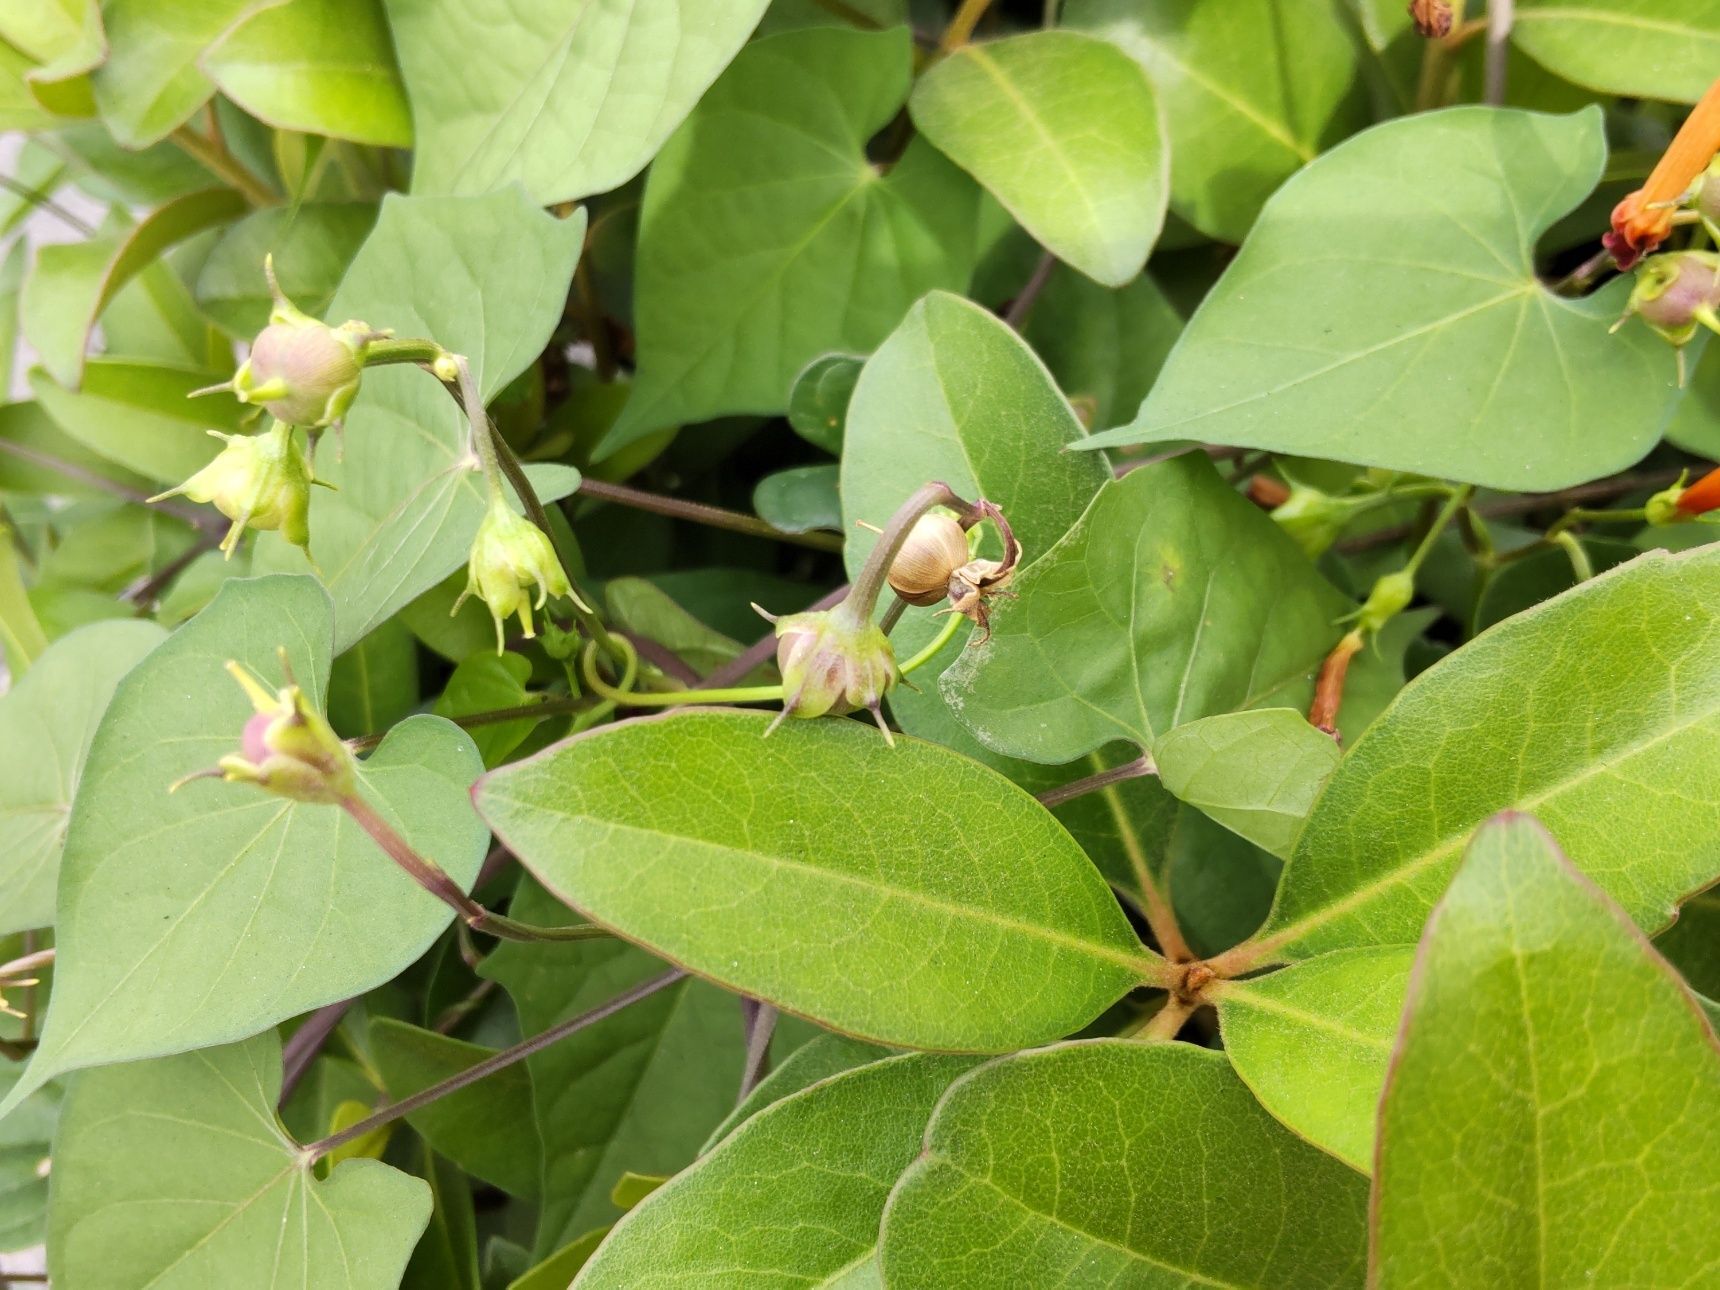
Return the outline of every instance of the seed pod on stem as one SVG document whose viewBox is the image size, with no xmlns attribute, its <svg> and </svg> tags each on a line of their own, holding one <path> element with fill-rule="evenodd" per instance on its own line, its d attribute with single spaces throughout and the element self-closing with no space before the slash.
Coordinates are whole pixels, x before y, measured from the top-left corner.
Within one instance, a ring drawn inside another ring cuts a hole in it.
<svg viewBox="0 0 1720 1290">
<path fill-rule="evenodd" d="M 229 435 L 211 430 L 209 434 L 226 442 L 226 447 L 206 466 L 177 487 L 147 499 L 151 504 L 180 494 L 200 503 L 211 503 L 233 523 L 219 547 L 229 558 L 246 528 L 280 532 L 288 542 L 308 550 L 309 489 L 315 481 L 290 425 L 277 420 L 268 431 L 255 435 Z"/>
</svg>

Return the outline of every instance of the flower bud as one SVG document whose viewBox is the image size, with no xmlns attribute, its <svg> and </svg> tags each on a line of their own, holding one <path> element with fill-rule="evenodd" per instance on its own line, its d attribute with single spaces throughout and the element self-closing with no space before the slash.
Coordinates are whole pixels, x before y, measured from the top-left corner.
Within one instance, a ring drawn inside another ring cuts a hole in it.
<svg viewBox="0 0 1720 1290">
<path fill-rule="evenodd" d="M 211 429 L 210 434 L 228 445 L 206 466 L 177 487 L 148 499 L 151 503 L 181 494 L 198 503 L 211 503 L 233 523 L 219 547 L 229 558 L 245 528 L 278 531 L 292 544 L 308 549 L 309 487 L 315 481 L 290 425 L 277 420 L 268 431 L 252 436 L 225 434 Z"/>
<path fill-rule="evenodd" d="M 536 608 L 542 610 L 549 595 L 572 596 L 572 589 L 549 537 L 533 523 L 515 512 L 500 495 L 495 495 L 474 537 L 468 567 L 468 583 L 451 610 L 456 613 L 468 597 L 475 595 L 487 605 L 495 621 L 498 655 L 504 651 L 504 621 L 517 613 L 526 638 L 534 637 L 531 588 L 537 586 Z"/>
<path fill-rule="evenodd" d="M 1650 257 L 1640 264 L 1625 314 L 1615 328 L 1633 315 L 1640 317 L 1651 329 L 1675 346 L 1684 346 L 1692 339 L 1699 324 L 1720 332 L 1720 317 L 1715 314 L 1720 302 L 1720 257 L 1712 252 L 1683 251 Z"/>
<path fill-rule="evenodd" d="M 894 741 L 881 716 L 881 700 L 899 678 L 893 648 L 887 636 L 871 621 L 857 621 L 840 605 L 833 609 L 788 615 L 776 620 L 777 658 L 785 695 L 783 711 L 771 727 L 772 731 L 785 717 L 814 718 L 826 715 L 843 715 L 864 708 L 871 711 L 888 743 Z"/>
<path fill-rule="evenodd" d="M 294 681 L 283 649 L 280 660 L 288 683 L 273 694 L 239 663 L 230 660 L 225 666 L 250 697 L 256 712 L 243 727 L 240 752 L 221 757 L 215 770 L 192 775 L 188 779 L 217 776 L 230 782 L 245 782 L 291 800 L 329 804 L 342 802 L 357 792 L 355 763 L 351 753 L 321 714 L 311 707 L 300 687 Z"/>
<path fill-rule="evenodd" d="M 1415 590 L 1414 574 L 1407 570 L 1400 570 L 1378 578 L 1357 615 L 1357 631 L 1367 634 L 1376 633 L 1408 606 L 1413 599 Z"/>
<path fill-rule="evenodd" d="M 942 600 L 949 594 L 951 576 L 972 559 L 966 534 L 956 520 L 946 512 L 932 511 L 920 516 L 889 567 L 887 580 L 893 591 L 910 605 L 927 606 Z"/>
<path fill-rule="evenodd" d="M 1453 25 L 1454 16 L 1452 0 L 1409 0 L 1408 9 L 1418 34 L 1427 39 L 1443 38 L 1449 36 Z"/>
<path fill-rule="evenodd" d="M 282 294 L 269 260 L 265 268 L 274 302 L 269 324 L 254 340 L 249 355 L 226 384 L 195 391 L 194 396 L 227 388 L 243 403 L 259 405 L 280 421 L 317 430 L 338 426 L 359 390 L 364 358 L 371 343 L 388 335 L 356 320 L 333 327 L 305 315 Z"/>
<path fill-rule="evenodd" d="M 1686 487 L 1683 473 L 1676 483 L 1651 497 L 1645 505 L 1645 517 L 1650 525 L 1663 526 L 1686 522 L 1708 514 L 1720 508 L 1720 467 L 1708 472 L 1694 484 Z"/>
<path fill-rule="evenodd" d="M 1271 511 L 1271 517 L 1298 545 L 1310 559 L 1316 559 L 1329 549 L 1355 514 L 1371 503 L 1369 498 L 1339 498 L 1315 488 L 1297 484 L 1290 488 L 1288 498 Z"/>
</svg>

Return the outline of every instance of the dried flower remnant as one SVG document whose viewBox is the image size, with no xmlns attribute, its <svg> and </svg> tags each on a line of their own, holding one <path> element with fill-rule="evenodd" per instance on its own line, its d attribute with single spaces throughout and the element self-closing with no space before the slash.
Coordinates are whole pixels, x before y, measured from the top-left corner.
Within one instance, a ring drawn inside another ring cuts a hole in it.
<svg viewBox="0 0 1720 1290">
<path fill-rule="evenodd" d="M 1670 233 L 1678 214 L 1678 208 L 1691 196 L 1694 185 L 1720 151 L 1720 79 L 1715 81 L 1692 110 L 1641 188 L 1627 195 L 1612 211 L 1611 230 L 1603 238 L 1603 244 L 1621 270 L 1632 268 L 1642 257 L 1653 252 Z"/>
<path fill-rule="evenodd" d="M 1451 0 L 1410 0 L 1408 10 L 1418 34 L 1427 39 L 1442 39 L 1450 35 L 1454 22 L 1454 7 Z"/>
</svg>

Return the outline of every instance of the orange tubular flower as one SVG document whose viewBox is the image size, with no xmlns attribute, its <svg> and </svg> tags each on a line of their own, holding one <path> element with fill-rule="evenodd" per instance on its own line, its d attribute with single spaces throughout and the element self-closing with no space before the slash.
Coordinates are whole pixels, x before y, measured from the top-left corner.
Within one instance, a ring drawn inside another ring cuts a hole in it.
<svg viewBox="0 0 1720 1290">
<path fill-rule="evenodd" d="M 1699 516 L 1720 507 L 1720 468 L 1705 475 L 1694 484 L 1681 491 L 1676 502 L 1677 510 L 1686 517 Z"/>
<path fill-rule="evenodd" d="M 1621 270 L 1629 269 L 1644 255 L 1653 251 L 1670 233 L 1677 206 L 1720 149 L 1720 79 L 1715 81 L 1690 113 L 1641 189 L 1627 195 L 1615 208 L 1611 216 L 1612 229 L 1602 240 Z"/>
</svg>

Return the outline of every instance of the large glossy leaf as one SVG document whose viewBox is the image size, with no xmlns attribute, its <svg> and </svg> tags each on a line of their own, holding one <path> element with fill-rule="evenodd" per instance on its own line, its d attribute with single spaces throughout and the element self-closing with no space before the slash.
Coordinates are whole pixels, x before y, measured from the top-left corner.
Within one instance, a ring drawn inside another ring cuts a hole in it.
<svg viewBox="0 0 1720 1290">
<path fill-rule="evenodd" d="M 533 1200 L 539 1193 L 542 1171 L 540 1140 L 532 1100 L 532 1083 L 526 1066 L 518 1063 L 432 1102 L 405 1118 L 432 1148 L 475 1176 L 515 1196 Z M 462 1072 L 494 1054 L 495 1050 L 385 1017 L 373 1018 L 369 1032 L 370 1054 L 390 1099 L 397 1101 Z"/>
<path fill-rule="evenodd" d="M 987 746 L 1010 755 L 1051 763 L 1067 761 L 1120 738 L 1149 748 L 1157 736 L 1195 718 L 1270 703 L 1280 692 L 1307 680 L 1338 633 L 1332 625 L 1346 605 L 1272 520 L 1223 483 L 1203 454 L 1188 454 L 1131 472 L 1103 487 L 1074 528 L 1015 578 L 1018 599 L 1004 603 L 995 614 L 991 642 L 965 652 L 940 680 L 944 697 Z"/>
<path fill-rule="evenodd" d="M 1215 988 L 1225 1049 L 1237 1071 L 1266 1108 L 1297 1133 L 1361 1171 L 1372 1169 L 1376 1110 L 1405 996 L 1413 951 L 1408 945 L 1337 950 L 1260 977 L 1226 982 Z"/>
<path fill-rule="evenodd" d="M 1515 7 L 1511 39 L 1541 64 L 1564 79 L 1604 93 L 1693 104 L 1710 85 L 1720 64 L 1720 0 L 1521 0 Z"/>
<path fill-rule="evenodd" d="M 427 1185 L 373 1159 L 346 1159 L 322 1180 L 274 1116 L 281 1083 L 280 1043 L 272 1030 L 244 1043 L 92 1072 L 80 1078 L 67 1099 L 55 1148 L 48 1253 L 54 1283 L 100 1290 L 125 1290 L 144 1285 L 163 1290 L 242 1286 L 265 1290 L 307 1287 L 330 1290 L 393 1290 L 431 1211 Z"/>
<path fill-rule="evenodd" d="M 980 181 L 1031 234 L 1057 256 L 1106 286 L 1122 286 L 1139 273 L 1162 224 L 1171 156 L 1162 136 L 1159 109 L 1142 67 L 1112 43 L 1079 32 L 1047 30 L 983 44 L 968 44 L 932 67 L 917 83 L 909 104 L 915 124 L 942 151 Z"/>
<path fill-rule="evenodd" d="M 1482 107 L 1461 107 L 1384 123 L 1345 142 L 1286 185 L 1186 329 L 1134 422 L 1089 441 L 1095 445 L 1198 439 L 1401 469 L 1520 490 L 1561 488 L 1630 465 L 1659 438 L 1679 396 L 1671 350 L 1644 327 L 1607 334 L 1629 288 L 1621 281 L 1584 300 L 1554 296 L 1534 276 L 1535 239 L 1593 190 L 1607 158 L 1599 108 L 1561 117 Z"/>
<path fill-rule="evenodd" d="M 1720 1264 L 1720 1226 L 1713 1223 L 1715 1172 L 1720 1163 L 1720 1046 L 1695 1001 L 1619 908 L 1569 864 L 1535 821 L 1519 816 L 1496 819 L 1479 833 L 1422 941 L 1381 1111 L 1371 1264 L 1379 1285 L 1693 1285 Z"/>
<path fill-rule="evenodd" d="M 162 484 L 177 484 L 208 462 L 223 445 L 206 432 L 214 428 L 230 434 L 242 430 L 243 406 L 214 399 L 188 400 L 188 392 L 221 379 L 220 374 L 142 362 L 106 358 L 91 360 L 84 369 L 81 389 L 73 391 L 57 383 L 41 369 L 32 373 L 31 385 L 40 406 L 64 432 L 105 458 Z"/>
<path fill-rule="evenodd" d="M 636 294 L 639 370 L 633 395 L 605 446 L 607 452 L 656 429 L 727 413 L 783 411 L 798 372 L 812 359 L 829 351 L 868 352 L 898 323 L 907 307 L 928 289 L 964 289 L 971 267 L 977 188 L 924 143 L 916 141 L 886 175 L 865 158 L 866 140 L 896 113 L 907 93 L 912 53 L 908 32 L 815 28 L 764 38 L 746 47 L 660 154 L 648 178 L 641 219 Z"/>
<path fill-rule="evenodd" d="M 278 684 L 282 645 L 306 693 L 320 703 L 329 667 L 331 618 L 327 595 L 310 579 L 273 577 L 227 582 L 212 605 L 156 649 L 122 681 L 93 740 L 70 822 L 61 874 L 56 978 L 40 1046 L 13 1098 L 62 1071 L 232 1042 L 281 1020 L 383 983 L 418 957 L 453 916 L 447 906 L 415 885 L 336 807 L 291 802 L 243 784 L 201 780 L 170 794 L 168 786 L 235 750 L 252 706 L 222 667 L 231 658 Z M 396 727 L 360 769 L 361 792 L 412 844 L 462 884 L 470 884 L 484 856 L 485 834 L 464 797 L 480 766 L 469 737 L 440 718 L 416 717 Z"/>
<path fill-rule="evenodd" d="M 711 711 L 631 721 L 567 741 L 485 778 L 474 798 L 494 829 L 552 891 L 593 918 L 719 982 L 853 1034 L 907 1046 L 996 1051 L 1056 1038 L 1078 1028 L 1134 985 L 1156 977 L 1162 964 L 1139 944 L 1096 870 L 1051 816 L 1001 776 L 942 747 L 905 738 L 888 747 L 874 730 L 844 721 L 791 722 L 766 741 L 767 713 Z"/>
<path fill-rule="evenodd" d="M 663 1290 L 674 1286 L 742 1290 L 768 1284 L 879 1285 L 876 1258 L 880 1219 L 892 1185 L 917 1154 L 932 1107 L 952 1079 L 973 1064 L 973 1058 L 912 1054 L 876 1062 L 833 1077 L 778 1102 L 750 1119 L 695 1165 L 666 1184 L 620 1222 L 574 1283 L 583 1290 Z"/>
<path fill-rule="evenodd" d="M 54 642 L 0 701 L 0 934 L 53 924 L 56 885 L 66 826 L 91 740 L 116 685 L 127 672 L 165 638 L 166 633 L 151 622 L 122 620 L 92 624 Z"/>
<path fill-rule="evenodd" d="M 620 1214 L 610 1195 L 622 1173 L 669 1174 L 692 1162 L 708 1135 L 732 1107 L 744 1059 L 744 1035 L 737 1001 L 707 984 L 690 980 L 668 987 L 527 1059 L 542 1156 L 541 1209 L 535 1246 L 540 1259 Z M 595 1007 L 664 970 L 666 965 L 629 945 L 611 940 L 566 944 L 503 945 L 483 963 L 482 975 L 501 982 L 514 1002 L 522 1031 L 532 1035 Z M 580 921 L 529 879 L 509 909 L 514 916 L 543 925 Z"/>
<path fill-rule="evenodd" d="M 426 0 L 387 0 L 396 44 L 412 102 L 417 137 L 413 189 L 425 193 L 480 193 L 519 181 L 536 201 L 547 205 L 613 189 L 639 173 L 738 51 L 767 7 L 768 0 L 730 0 L 718 6 L 695 0 L 618 5 L 608 0 L 572 0 L 560 4 L 520 5 L 494 0 L 473 4 Z"/>
<path fill-rule="evenodd" d="M 274 127 L 386 147 L 408 147 L 413 142 L 411 121 L 381 0 L 292 0 L 262 11 L 231 31 L 201 59 L 201 67 L 227 97 Z"/>
<path fill-rule="evenodd" d="M 1114 39 L 1147 69 L 1164 110 L 1171 148 L 1171 208 L 1201 231 L 1221 240 L 1240 242 L 1273 190 L 1351 122 L 1354 114 L 1343 109 L 1355 76 L 1356 52 L 1328 0 L 1068 0 L 1063 21 Z"/>
<path fill-rule="evenodd" d="M 24 287 L 21 306 L 24 333 L 36 350 L 44 367 L 59 383 L 76 388 L 83 372 L 86 344 L 96 320 L 120 287 L 169 247 L 201 231 L 238 218 L 247 209 L 244 199 L 230 188 L 211 188 L 173 199 L 134 226 L 104 231 L 85 241 L 42 247 Z"/>
<path fill-rule="evenodd" d="M 585 228 L 583 212 L 561 221 L 533 208 L 517 189 L 479 198 L 389 197 L 327 312 L 336 321 L 355 317 L 404 337 L 428 337 L 468 357 L 487 400 L 538 357 L 560 317 Z M 319 458 L 318 469 L 338 490 L 314 489 L 310 514 L 311 549 L 336 605 L 336 648 L 341 650 L 463 564 L 485 504 L 482 482 L 467 446 L 467 423 L 437 379 L 414 367 L 390 367 L 370 371 L 348 418 L 344 461 L 329 453 Z M 305 569 L 305 556 L 272 534 L 264 536 L 257 550 L 268 568 Z M 533 467 L 536 486 L 547 500 L 572 491 L 578 477 L 570 468 Z"/>
<path fill-rule="evenodd" d="M 1493 628 L 1417 677 L 1342 761 L 1315 806 L 1288 867 L 1261 949 L 1261 955 L 1297 959 L 1354 944 L 1413 944 L 1476 825 L 1500 809 L 1515 806 L 1538 814 L 1585 872 L 1647 929 L 1669 922 L 1677 899 L 1720 876 L 1720 794 L 1706 768 L 1706 753 L 1720 728 L 1720 549 L 1709 547 L 1679 555 L 1647 554 Z"/>
<path fill-rule="evenodd" d="M 226 33 L 253 14 L 283 0 L 104 0 L 100 8 L 108 55 L 92 73 L 95 102 L 103 121 L 121 146 L 135 151 L 163 139 L 209 100 L 217 87 L 197 65 L 199 57 Z"/>
<path fill-rule="evenodd" d="M 936 1109 L 921 1158 L 902 1176 L 886 1211 L 881 1242 L 884 1282 L 894 1290 L 1057 1285 L 1307 1287 L 1311 1290 L 1361 1285 L 1367 1188 L 1361 1178 L 1292 1136 L 1261 1110 L 1219 1054 L 1182 1045 L 1099 1040 L 1066 1044 L 995 1061 L 958 1080 Z"/>
<path fill-rule="evenodd" d="M 1215 715 L 1176 727 L 1154 742 L 1152 754 L 1161 782 L 1172 794 L 1275 855 L 1286 857 L 1320 788 L 1340 758 L 1336 741 L 1311 725 L 1301 712 L 1284 707 Z"/>
</svg>

